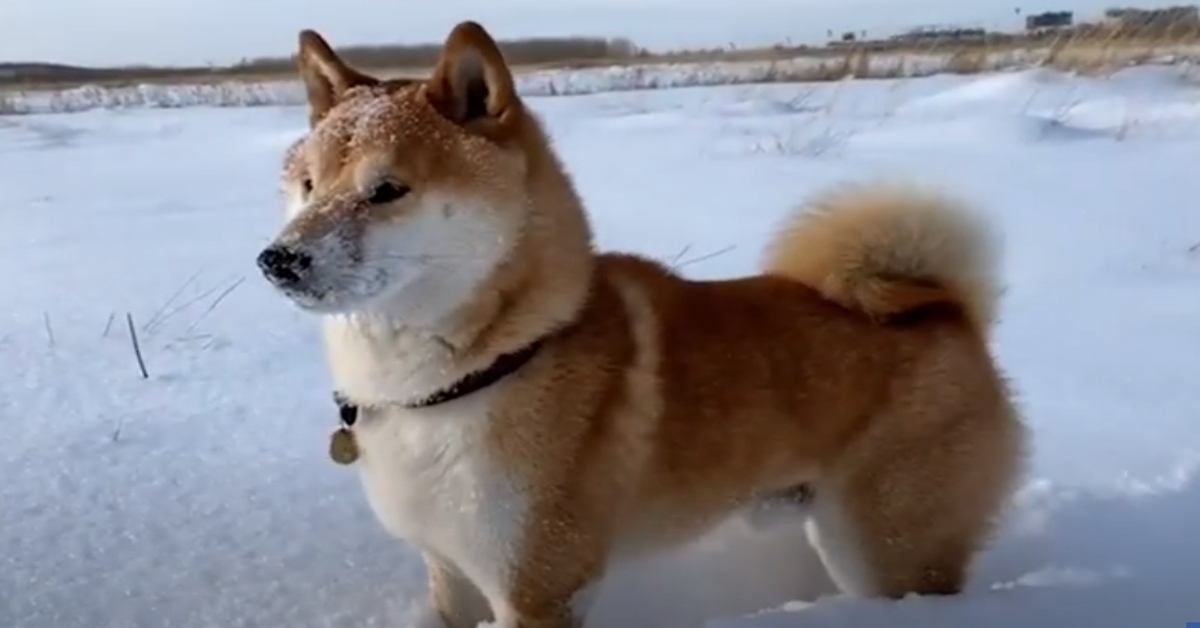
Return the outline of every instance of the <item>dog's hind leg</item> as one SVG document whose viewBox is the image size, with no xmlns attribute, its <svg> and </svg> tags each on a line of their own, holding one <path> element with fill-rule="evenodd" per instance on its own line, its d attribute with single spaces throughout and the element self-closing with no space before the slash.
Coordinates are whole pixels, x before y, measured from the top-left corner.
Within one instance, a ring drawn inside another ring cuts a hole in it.
<svg viewBox="0 0 1200 628">
<path fill-rule="evenodd" d="M 836 473 L 816 485 L 816 494 L 806 532 L 836 584 L 846 593 L 857 596 L 950 595 L 962 591 L 974 556 L 987 544 L 1018 478 L 1022 459 L 1023 429 L 1007 405 L 964 407 L 928 429 L 915 429 L 906 434 L 880 432 L 852 455 Z M 909 417 L 898 417 L 902 421 L 915 422 Z"/>
</svg>

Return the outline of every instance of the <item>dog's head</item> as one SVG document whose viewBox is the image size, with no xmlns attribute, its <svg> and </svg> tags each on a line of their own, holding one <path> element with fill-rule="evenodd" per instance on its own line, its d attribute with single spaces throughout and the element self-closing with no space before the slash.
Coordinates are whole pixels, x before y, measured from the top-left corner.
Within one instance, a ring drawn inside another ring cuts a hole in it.
<svg viewBox="0 0 1200 628">
<path fill-rule="evenodd" d="M 349 67 L 315 31 L 300 33 L 299 63 L 310 107 L 310 132 L 287 152 L 283 187 L 288 200 L 288 222 L 279 235 L 257 258 L 262 273 L 278 289 L 304 309 L 325 313 L 347 313 L 400 308 L 409 318 L 434 320 L 459 306 L 510 257 L 529 216 L 531 202 L 528 187 L 530 117 L 516 93 L 513 76 L 494 40 L 479 24 L 464 21 L 451 31 L 439 61 L 428 79 L 378 80 Z"/>
</svg>

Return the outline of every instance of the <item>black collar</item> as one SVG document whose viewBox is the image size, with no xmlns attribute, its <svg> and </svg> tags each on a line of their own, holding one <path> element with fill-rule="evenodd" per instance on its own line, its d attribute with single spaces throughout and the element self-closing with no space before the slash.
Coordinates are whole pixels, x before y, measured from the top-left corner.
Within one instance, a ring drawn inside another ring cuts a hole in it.
<svg viewBox="0 0 1200 628">
<path fill-rule="evenodd" d="M 505 377 L 514 373 L 531 360 L 542 346 L 544 340 L 540 339 L 515 351 L 501 355 L 488 367 L 468 374 L 449 386 L 418 400 L 397 404 L 406 409 L 416 409 L 425 408 L 449 402 L 470 395 L 496 383 Z M 334 391 L 333 398 L 338 407 L 341 421 L 344 426 L 352 426 L 358 418 L 359 406 L 351 402 L 343 393 Z"/>
</svg>

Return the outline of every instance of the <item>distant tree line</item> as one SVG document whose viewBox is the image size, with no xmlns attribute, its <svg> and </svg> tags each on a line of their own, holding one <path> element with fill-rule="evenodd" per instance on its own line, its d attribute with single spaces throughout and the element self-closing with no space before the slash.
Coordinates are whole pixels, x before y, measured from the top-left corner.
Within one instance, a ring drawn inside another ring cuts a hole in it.
<svg viewBox="0 0 1200 628">
<path fill-rule="evenodd" d="M 230 66 L 216 67 L 170 67 L 132 66 L 116 68 L 98 68 L 46 63 L 0 63 L 0 84 L 105 82 L 128 80 L 151 80 L 210 76 L 215 78 L 260 75 L 278 75 L 295 71 L 295 55 L 286 57 L 268 57 L 245 59 Z M 600 60 L 626 60 L 639 55 L 640 51 L 631 40 L 623 38 L 545 37 L 502 41 L 498 43 L 510 63 L 517 65 L 562 65 L 595 63 Z M 337 49 L 350 64 L 367 69 L 391 69 L 426 68 L 435 63 L 442 48 L 441 43 L 391 44 L 344 46 Z"/>
</svg>

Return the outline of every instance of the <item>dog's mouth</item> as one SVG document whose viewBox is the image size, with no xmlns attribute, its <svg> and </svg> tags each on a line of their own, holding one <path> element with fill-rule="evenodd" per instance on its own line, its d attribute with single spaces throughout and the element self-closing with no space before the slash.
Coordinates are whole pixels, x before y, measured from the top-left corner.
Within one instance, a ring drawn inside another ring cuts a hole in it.
<svg viewBox="0 0 1200 628">
<path fill-rule="evenodd" d="M 283 287 L 277 286 L 280 292 L 302 309 L 310 311 L 315 311 L 319 312 L 328 309 L 328 292 L 326 291 L 303 287 Z"/>
<path fill-rule="evenodd" d="M 330 308 L 330 292 L 313 284 L 313 282 L 294 282 L 268 277 L 268 281 L 277 291 L 302 309 L 307 311 L 322 312 Z"/>
<path fill-rule="evenodd" d="M 271 286 L 302 310 L 319 314 L 346 314 L 356 312 L 368 307 L 385 293 L 388 285 L 388 274 L 380 270 L 373 272 L 362 272 L 366 269 L 358 268 L 352 271 L 339 272 L 330 274 L 319 271 L 311 271 L 298 277 L 285 273 L 264 274 Z"/>
</svg>

